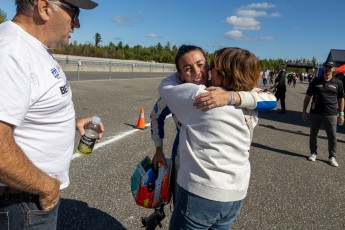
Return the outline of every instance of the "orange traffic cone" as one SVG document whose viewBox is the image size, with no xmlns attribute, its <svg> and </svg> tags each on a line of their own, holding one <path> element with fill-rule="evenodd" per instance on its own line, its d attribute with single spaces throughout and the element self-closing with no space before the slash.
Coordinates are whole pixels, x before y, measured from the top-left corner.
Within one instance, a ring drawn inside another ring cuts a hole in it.
<svg viewBox="0 0 345 230">
<path fill-rule="evenodd" d="M 146 128 L 145 123 L 144 114 L 144 110 L 143 106 L 140 110 L 140 112 L 136 128 L 140 129 L 144 129 Z"/>
</svg>

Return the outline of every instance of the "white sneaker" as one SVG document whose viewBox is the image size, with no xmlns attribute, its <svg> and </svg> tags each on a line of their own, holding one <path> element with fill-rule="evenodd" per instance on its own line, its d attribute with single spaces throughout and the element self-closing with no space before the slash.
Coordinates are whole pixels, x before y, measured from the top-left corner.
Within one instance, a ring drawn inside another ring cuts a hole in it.
<svg viewBox="0 0 345 230">
<path fill-rule="evenodd" d="M 331 166 L 338 167 L 338 164 L 335 158 L 336 157 L 333 157 L 329 158 L 329 163 Z"/>
<path fill-rule="evenodd" d="M 314 153 L 306 159 L 310 160 L 308 161 L 316 161 L 317 155 Z"/>
</svg>

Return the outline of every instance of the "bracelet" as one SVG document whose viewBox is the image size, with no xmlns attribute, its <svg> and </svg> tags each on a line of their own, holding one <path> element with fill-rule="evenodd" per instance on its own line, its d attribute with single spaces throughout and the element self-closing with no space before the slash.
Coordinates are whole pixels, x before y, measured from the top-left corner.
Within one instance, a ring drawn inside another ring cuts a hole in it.
<svg viewBox="0 0 345 230">
<path fill-rule="evenodd" d="M 339 112 L 339 115 L 343 115 L 344 117 L 344 112 Z"/>
<path fill-rule="evenodd" d="M 231 96 L 231 100 L 230 104 L 232 105 L 236 105 L 236 102 L 235 95 L 234 91 L 230 91 Z"/>
</svg>

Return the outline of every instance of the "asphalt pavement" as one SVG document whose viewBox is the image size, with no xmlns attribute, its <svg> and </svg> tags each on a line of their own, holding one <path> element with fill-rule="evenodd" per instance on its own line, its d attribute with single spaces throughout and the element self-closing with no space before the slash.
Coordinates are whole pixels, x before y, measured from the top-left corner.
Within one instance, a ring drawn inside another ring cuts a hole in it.
<svg viewBox="0 0 345 230">
<path fill-rule="evenodd" d="M 271 229 L 336 230 L 345 230 L 345 126 L 339 127 L 338 134 L 338 168 L 328 165 L 327 140 L 324 129 L 319 132 L 319 154 L 316 163 L 305 160 L 309 153 L 309 123 L 301 120 L 302 103 L 308 83 L 297 83 L 296 88 L 288 87 L 286 102 L 287 114 L 279 114 L 280 104 L 276 110 L 259 114 L 259 124 L 255 129 L 250 159 L 252 170 L 249 191 L 241 212 L 233 226 L 233 230 Z M 132 127 L 136 125 L 141 107 L 145 108 L 145 122 L 149 124 L 149 114 L 158 96 L 157 87 L 162 78 L 140 78 L 136 79 L 126 79 L 70 82 L 77 116 L 99 115 L 106 126 L 104 136 L 91 155 L 85 158 L 75 154 L 71 163 L 70 173 L 71 185 L 63 191 L 59 210 L 58 229 L 126 229 L 131 230 L 141 229 L 141 218 L 149 215 L 154 211 L 136 206 L 130 190 L 130 178 L 137 163 L 146 156 L 153 157 L 155 149 L 150 136 L 150 129 L 139 130 Z M 165 151 L 169 156 L 175 133 L 175 128 L 171 117 L 166 119 Z M 167 217 L 163 220 L 161 229 L 167 229 L 173 206 L 166 206 L 165 211 Z M 76 144 L 81 136 L 76 135 Z"/>
</svg>

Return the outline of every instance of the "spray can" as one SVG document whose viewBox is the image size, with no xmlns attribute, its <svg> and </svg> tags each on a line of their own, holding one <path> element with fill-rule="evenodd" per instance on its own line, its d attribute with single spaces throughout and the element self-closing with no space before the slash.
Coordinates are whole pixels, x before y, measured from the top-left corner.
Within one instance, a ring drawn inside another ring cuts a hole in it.
<svg viewBox="0 0 345 230">
<path fill-rule="evenodd" d="M 100 126 L 101 119 L 97 116 L 93 116 L 91 119 L 91 122 L 88 123 L 85 128 L 85 133 L 80 139 L 80 141 L 78 145 L 77 150 L 81 155 L 87 156 L 91 154 L 93 150 L 95 144 L 98 137 L 98 134 Z"/>
</svg>

